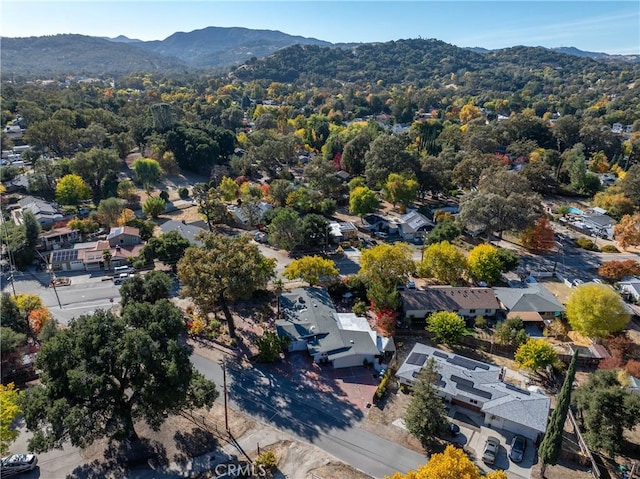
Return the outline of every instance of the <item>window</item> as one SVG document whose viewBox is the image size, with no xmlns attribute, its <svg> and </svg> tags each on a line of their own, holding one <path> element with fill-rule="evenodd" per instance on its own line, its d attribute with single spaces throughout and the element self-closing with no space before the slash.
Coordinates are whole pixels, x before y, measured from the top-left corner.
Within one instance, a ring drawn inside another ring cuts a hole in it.
<svg viewBox="0 0 640 479">
<path fill-rule="evenodd" d="M 469 309 L 470 314 L 475 314 L 476 310 L 475 309 L 471 309 L 470 311 Z"/>
<path fill-rule="evenodd" d="M 468 401 L 472 404 L 478 404 L 478 401 L 473 399 L 471 399 Z"/>
</svg>

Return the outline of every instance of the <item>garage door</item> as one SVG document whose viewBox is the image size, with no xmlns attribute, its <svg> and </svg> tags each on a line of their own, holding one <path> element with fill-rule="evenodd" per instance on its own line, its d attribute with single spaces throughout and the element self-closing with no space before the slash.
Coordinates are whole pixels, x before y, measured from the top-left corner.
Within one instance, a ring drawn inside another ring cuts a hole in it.
<svg viewBox="0 0 640 479">
<path fill-rule="evenodd" d="M 84 262 L 82 261 L 71 261 L 70 263 L 70 267 L 72 271 L 76 271 L 83 270 L 85 269 Z"/>
<path fill-rule="evenodd" d="M 512 433 L 520 435 L 530 439 L 535 442 L 539 434 L 539 433 L 531 428 L 522 425 L 505 419 L 503 423 L 503 429 Z"/>
</svg>

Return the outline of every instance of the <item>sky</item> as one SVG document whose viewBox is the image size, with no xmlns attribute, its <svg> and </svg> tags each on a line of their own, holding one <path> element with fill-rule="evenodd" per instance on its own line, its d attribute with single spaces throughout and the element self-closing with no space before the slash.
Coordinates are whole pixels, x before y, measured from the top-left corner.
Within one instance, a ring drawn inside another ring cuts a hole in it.
<svg viewBox="0 0 640 479">
<path fill-rule="evenodd" d="M 331 42 L 377 42 L 413 38 L 434 38 L 461 47 L 502 48 L 519 45 L 553 47 L 575 47 L 582 50 L 618 54 L 640 54 L 640 2 L 636 0 L 612 1 L 563 1 L 547 0 L 525 1 L 460 1 L 404 0 L 283 1 L 273 0 L 251 1 L 237 0 L 233 1 L 203 0 L 196 1 L 156 0 L 101 1 L 95 0 L 68 0 L 63 2 L 44 0 L 0 0 L 0 35 L 8 37 L 24 37 L 69 33 L 109 37 L 121 35 L 142 40 L 162 40 L 176 32 L 188 32 L 210 26 L 276 30 L 289 34 L 315 38 Z"/>
</svg>

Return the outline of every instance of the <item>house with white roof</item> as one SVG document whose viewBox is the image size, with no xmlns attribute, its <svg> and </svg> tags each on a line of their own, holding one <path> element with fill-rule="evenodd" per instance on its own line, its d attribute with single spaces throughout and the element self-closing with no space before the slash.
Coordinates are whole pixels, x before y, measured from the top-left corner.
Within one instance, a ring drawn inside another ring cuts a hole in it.
<svg viewBox="0 0 640 479">
<path fill-rule="evenodd" d="M 633 298 L 636 302 L 640 302 L 640 277 L 631 277 L 623 280 L 618 283 L 618 285 L 621 291 L 623 296 L 628 296 L 626 297 Z"/>
<path fill-rule="evenodd" d="M 423 238 L 427 231 L 431 230 L 435 225 L 425 216 L 420 213 L 416 210 L 414 210 L 407 213 L 401 217 L 398 227 L 398 232 L 402 239 L 406 241 L 414 241 Z"/>
<path fill-rule="evenodd" d="M 361 366 L 366 362 L 378 367 L 385 354 L 395 351 L 394 339 L 380 337 L 370 327 L 366 319 L 358 317 L 352 313 L 338 313 L 326 290 L 321 288 L 309 287 L 305 288 L 297 288 L 282 294 L 279 299 L 279 318 L 276 322 L 276 329 L 279 336 L 286 338 L 289 342 L 288 351 L 307 351 L 318 364 L 330 364 L 335 368 Z"/>
<path fill-rule="evenodd" d="M 550 406 L 550 398 L 536 391 L 523 389 L 504 381 L 505 371 L 497 366 L 477 361 L 419 343 L 417 343 L 396 374 L 401 384 L 411 387 L 422 369 L 429 359 L 433 359 L 438 373 L 438 379 L 435 385 L 440 395 L 445 401 L 482 414 L 484 418 L 484 425 L 496 429 L 503 429 L 512 433 L 521 435 L 535 442 L 546 431 Z"/>
</svg>

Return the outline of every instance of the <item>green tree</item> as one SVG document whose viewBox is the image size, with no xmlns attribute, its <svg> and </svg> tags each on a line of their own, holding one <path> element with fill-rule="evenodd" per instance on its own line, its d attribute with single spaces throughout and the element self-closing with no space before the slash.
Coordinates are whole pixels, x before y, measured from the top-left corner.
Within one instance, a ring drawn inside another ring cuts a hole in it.
<svg viewBox="0 0 640 479">
<path fill-rule="evenodd" d="M 539 455 L 543 466 L 543 476 L 546 465 L 553 465 L 557 464 L 559 458 L 563 437 L 563 433 L 567 415 L 571 402 L 571 396 L 575 377 L 578 352 L 576 351 L 573 356 L 566 375 L 554 409 L 552 413 L 543 439 L 538 450 Z"/>
<path fill-rule="evenodd" d="M 56 199 L 60 204 L 67 205 L 77 205 L 81 202 L 89 198 L 91 194 L 90 188 L 79 175 L 71 174 L 61 178 L 58 183 L 56 189 Z"/>
<path fill-rule="evenodd" d="M 24 140 L 33 147 L 39 150 L 49 151 L 58 157 L 63 157 L 73 151 L 76 134 L 69 126 L 62 121 L 53 119 L 45 119 L 47 120 L 38 121 L 29 126 L 24 135 Z"/>
<path fill-rule="evenodd" d="M 412 397 L 406 411 L 405 422 L 408 431 L 412 434 L 420 441 L 423 446 L 428 446 L 430 442 L 441 435 L 446 431 L 447 423 L 445 406 L 443 401 L 439 396 L 435 385 L 438 381 L 438 374 L 436 365 L 434 360 L 430 358 L 421 370 L 414 383 L 412 389 Z"/>
<path fill-rule="evenodd" d="M 26 333 L 28 330 L 28 325 L 26 321 L 26 316 L 22 314 L 15 300 L 9 293 L 3 292 L 1 296 L 0 305 L 0 322 L 3 327 L 7 327 L 19 333 Z"/>
<path fill-rule="evenodd" d="M 39 236 L 42 230 L 42 229 L 34 214 L 29 210 L 24 210 L 22 215 L 23 223 L 25 228 L 26 246 L 28 248 L 35 249 L 37 245 Z"/>
<path fill-rule="evenodd" d="M 337 278 L 339 273 L 334 261 L 317 256 L 306 256 L 300 259 L 292 261 L 285 269 L 282 275 L 291 280 L 300 278 L 303 281 L 307 282 L 312 286 L 319 284 L 323 280 L 328 280 Z"/>
<path fill-rule="evenodd" d="M 626 390 L 619 382 L 615 370 L 598 370 L 589 375 L 588 383 L 577 388 L 575 392 L 575 401 L 580 411 L 579 415 L 582 419 L 585 429 L 584 438 L 590 448 L 603 451 L 613 456 L 620 452 L 624 441 L 623 433 L 625 429 L 630 429 L 640 423 L 640 396 Z"/>
<path fill-rule="evenodd" d="M 459 343 L 461 338 L 467 333 L 466 324 L 463 318 L 456 313 L 443 311 L 431 314 L 427 319 L 427 323 L 426 330 L 432 334 L 435 342 L 451 346 Z"/>
<path fill-rule="evenodd" d="M 494 336 L 499 344 L 506 345 L 510 345 L 516 348 L 527 342 L 530 338 L 524 328 L 524 323 L 520 317 L 512 317 L 502 321 L 496 326 Z"/>
<path fill-rule="evenodd" d="M 235 338 L 235 329 L 228 303 L 238 300 L 250 298 L 256 290 L 264 289 L 275 273 L 275 259 L 265 258 L 256 245 L 251 243 L 251 238 L 247 236 L 228 237 L 211 233 L 201 234 L 200 239 L 204 242 L 204 247 L 192 247 L 186 250 L 184 257 L 178 262 L 178 276 L 183 288 L 181 294 L 192 299 L 203 315 L 212 312 L 218 307 L 222 308 L 228 325 L 230 337 Z"/>
<path fill-rule="evenodd" d="M 391 173 L 383 186 L 383 193 L 386 200 L 391 202 L 394 207 L 399 203 L 402 212 L 406 211 L 406 207 L 416 198 L 418 189 L 418 182 L 413 178 L 401 174 Z"/>
<path fill-rule="evenodd" d="M 114 150 L 98 148 L 93 148 L 87 152 L 82 152 L 78 154 L 71 164 L 72 171 L 82 177 L 84 181 L 88 184 L 92 191 L 94 201 L 97 202 L 105 196 L 109 196 L 107 193 L 107 185 L 109 178 L 113 176 L 119 169 L 121 165 L 120 159 Z"/>
<path fill-rule="evenodd" d="M 261 336 L 256 339 L 256 345 L 258 348 L 258 361 L 266 363 L 273 362 L 279 358 L 283 350 L 287 346 L 287 341 L 276 333 L 271 331 L 267 331 Z"/>
<path fill-rule="evenodd" d="M 172 285 L 172 280 L 167 274 L 161 271 L 152 271 L 143 276 L 136 275 L 123 283 L 120 289 L 121 301 L 122 308 L 131 303 L 135 304 L 140 303 L 155 303 L 163 299 L 169 299 Z"/>
<path fill-rule="evenodd" d="M 143 206 L 143 211 L 148 215 L 155 219 L 166 210 L 166 203 L 162 198 L 158 197 L 148 197 Z"/>
<path fill-rule="evenodd" d="M 608 286 L 597 284 L 583 284 L 574 290 L 569 297 L 566 306 L 566 316 L 571 327 L 577 331 L 589 337 L 604 338 L 617 331 L 624 329 L 630 321 L 630 316 L 626 309 L 622 297 Z"/>
<path fill-rule="evenodd" d="M 148 158 L 138 158 L 133 162 L 132 166 L 134 170 L 136 178 L 143 186 L 148 191 L 150 191 L 160 177 L 162 172 L 160 165 L 156 160 Z"/>
<path fill-rule="evenodd" d="M 154 304 L 129 304 L 120 316 L 101 310 L 72 319 L 68 328 L 63 329 L 41 347 L 36 364 L 41 371 L 41 384 L 28 389 L 20 402 L 28 429 L 34 433 L 28 449 L 39 452 L 61 447 L 68 441 L 75 447 L 84 447 L 103 437 L 136 440 L 135 422 L 141 420 L 157 431 L 164 422 L 167 414 L 212 405 L 217 395 L 215 385 L 199 374 L 190 363 L 190 348 L 178 340 L 185 328 L 180 311 L 166 299 Z"/>
<path fill-rule="evenodd" d="M 109 227 L 117 225 L 118 220 L 125 206 L 125 201 L 118 198 L 108 198 L 100 201 L 97 211 L 97 215 L 99 220 L 102 225 Z"/>
<path fill-rule="evenodd" d="M 427 235 L 426 242 L 428 244 L 438 243 L 444 241 L 451 242 L 457 239 L 461 235 L 462 231 L 455 220 L 451 219 L 444 219 L 436 224 L 432 231 Z"/>
<path fill-rule="evenodd" d="M 376 193 L 365 186 L 359 186 L 350 191 L 349 206 L 350 213 L 360 216 L 362 218 L 366 215 L 375 212 L 379 206 L 379 201 Z"/>
<path fill-rule="evenodd" d="M 525 343 L 520 346 L 514 356 L 516 362 L 522 367 L 529 369 L 535 373 L 548 366 L 552 366 L 556 364 L 558 360 L 558 356 L 556 352 L 549 342 L 545 339 L 530 339 Z"/>
<path fill-rule="evenodd" d="M 127 201 L 131 201 L 135 198 L 137 191 L 135 184 L 130 179 L 126 179 L 119 182 L 117 188 L 117 193 L 119 197 Z"/>
<path fill-rule="evenodd" d="M 328 240 L 328 221 L 321 215 L 311 213 L 304 216 L 301 226 L 301 233 L 306 245 L 311 246 L 318 246 L 325 245 Z"/>
<path fill-rule="evenodd" d="M 499 254 L 498 249 L 493 246 L 485 244 L 481 244 L 473 248 L 470 252 L 467 258 L 468 271 L 472 277 L 477 281 L 483 281 L 489 284 L 495 284 L 500 278 L 503 264 Z"/>
<path fill-rule="evenodd" d="M 6 385 L 0 384 L 0 454 L 7 454 L 10 444 L 19 436 L 19 431 L 13 427 L 13 424 L 20 414 L 21 410 L 19 405 L 20 391 L 16 390 L 13 382 Z"/>
<path fill-rule="evenodd" d="M 0 347 L 3 355 L 10 353 L 20 346 L 26 344 L 27 336 L 23 333 L 17 332 L 9 327 L 5 327 L 3 324 L 0 331 Z"/>
<path fill-rule="evenodd" d="M 417 271 L 418 276 L 423 277 L 433 277 L 440 281 L 454 286 L 460 279 L 466 268 L 466 260 L 464 254 L 459 251 L 456 247 L 445 241 L 428 246 L 424 251 L 423 260 L 418 264 Z"/>
<path fill-rule="evenodd" d="M 287 180 L 283 179 L 276 179 L 270 183 L 269 188 L 269 195 L 272 199 L 275 205 L 280 207 L 285 206 L 287 197 L 293 190 L 293 186 L 291 182 Z"/>
<path fill-rule="evenodd" d="M 302 231 L 302 222 L 298 213 L 290 208 L 284 208 L 275 215 L 269 226 L 269 243 L 277 246 L 288 251 L 290 251 L 303 242 Z"/>
<path fill-rule="evenodd" d="M 148 259 L 157 259 L 170 267 L 173 274 L 177 273 L 177 264 L 184 254 L 187 248 L 191 246 L 190 241 L 182 236 L 179 232 L 174 230 L 160 235 L 160 236 L 151 238 L 144 247 L 141 254 Z"/>
<path fill-rule="evenodd" d="M 365 155 L 365 176 L 370 187 L 381 187 L 387 179 L 391 173 L 406 174 L 410 175 L 418 170 L 418 163 L 415 157 L 406 150 L 407 144 L 406 140 L 396 135 L 386 134 L 381 134 L 372 141 L 369 149 Z"/>
<path fill-rule="evenodd" d="M 225 223 L 229 220 L 230 216 L 227 207 L 220 198 L 219 189 L 209 188 L 206 183 L 198 183 L 193 188 L 193 198 L 198 202 L 198 212 L 204 216 L 210 231 L 213 231 L 214 225 Z"/>
</svg>

